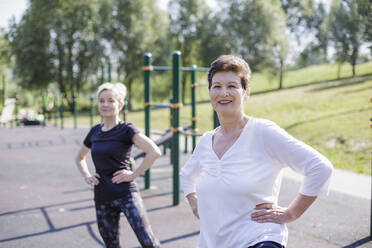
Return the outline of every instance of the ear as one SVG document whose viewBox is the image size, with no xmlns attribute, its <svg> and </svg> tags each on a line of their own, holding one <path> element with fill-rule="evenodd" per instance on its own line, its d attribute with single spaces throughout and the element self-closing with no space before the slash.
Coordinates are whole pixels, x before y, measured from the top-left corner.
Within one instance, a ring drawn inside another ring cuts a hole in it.
<svg viewBox="0 0 372 248">
<path fill-rule="evenodd" d="M 125 104 L 124 101 L 120 101 L 119 104 L 119 111 L 123 109 L 121 108 L 123 108 Z"/>
<path fill-rule="evenodd" d="M 246 87 L 248 88 L 244 91 L 244 101 L 247 101 L 249 99 L 250 95 L 250 87 Z"/>
</svg>

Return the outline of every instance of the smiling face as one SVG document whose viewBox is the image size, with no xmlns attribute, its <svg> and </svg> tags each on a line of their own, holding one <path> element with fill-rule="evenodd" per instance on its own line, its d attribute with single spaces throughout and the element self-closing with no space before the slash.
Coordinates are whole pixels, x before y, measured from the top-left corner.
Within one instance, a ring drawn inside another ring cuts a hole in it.
<svg viewBox="0 0 372 248">
<path fill-rule="evenodd" d="M 225 72 L 219 72 L 215 73 L 211 81 L 211 86 L 209 92 L 212 106 L 215 111 L 220 114 L 238 114 L 243 113 L 244 109 L 244 102 L 248 99 L 249 95 L 249 88 L 246 90 L 242 88 L 241 80 L 239 76 L 235 73 L 231 71 Z"/>
<path fill-rule="evenodd" d="M 118 99 L 112 90 L 111 90 L 106 89 L 99 93 L 98 98 L 98 108 L 100 113 L 102 117 L 107 118 L 112 118 L 118 116 L 119 114 L 120 109 L 122 108 L 124 104 L 123 102 L 118 100 Z"/>
</svg>

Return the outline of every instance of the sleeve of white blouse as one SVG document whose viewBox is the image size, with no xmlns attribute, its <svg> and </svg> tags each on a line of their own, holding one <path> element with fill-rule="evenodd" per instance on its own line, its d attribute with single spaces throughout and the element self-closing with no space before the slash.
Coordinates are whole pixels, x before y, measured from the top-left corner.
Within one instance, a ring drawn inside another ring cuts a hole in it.
<svg viewBox="0 0 372 248">
<path fill-rule="evenodd" d="M 333 171 L 333 167 L 331 163 L 327 158 L 311 147 L 296 139 L 289 134 L 284 130 L 274 123 L 266 120 L 262 130 L 262 136 L 265 148 L 271 158 L 277 162 L 282 166 L 287 166 L 304 176 L 304 180 L 301 187 L 300 193 L 304 195 L 311 196 L 327 195 L 328 194 L 331 175 Z"/>
<path fill-rule="evenodd" d="M 185 197 L 189 194 L 195 192 L 196 192 L 196 181 L 198 178 L 200 173 L 199 164 L 199 159 L 198 159 L 200 151 L 199 147 L 203 139 L 203 136 L 199 141 L 199 142 L 194 151 L 192 155 L 185 164 L 182 169 L 180 173 L 180 181 L 183 192 Z"/>
</svg>

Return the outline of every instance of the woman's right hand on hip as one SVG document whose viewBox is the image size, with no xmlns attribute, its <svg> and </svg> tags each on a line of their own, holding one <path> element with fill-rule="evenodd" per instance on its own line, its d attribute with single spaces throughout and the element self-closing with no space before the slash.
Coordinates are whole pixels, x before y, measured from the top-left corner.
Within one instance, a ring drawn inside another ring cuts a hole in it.
<svg viewBox="0 0 372 248">
<path fill-rule="evenodd" d="M 198 209 L 197 196 L 195 192 L 189 194 L 185 197 L 187 198 L 194 215 L 199 219 Z"/>
<path fill-rule="evenodd" d="M 92 187 L 93 187 L 99 184 L 99 182 L 98 178 L 100 178 L 100 175 L 97 173 L 96 173 L 92 176 L 86 177 L 85 180 L 87 184 L 88 184 Z"/>
</svg>

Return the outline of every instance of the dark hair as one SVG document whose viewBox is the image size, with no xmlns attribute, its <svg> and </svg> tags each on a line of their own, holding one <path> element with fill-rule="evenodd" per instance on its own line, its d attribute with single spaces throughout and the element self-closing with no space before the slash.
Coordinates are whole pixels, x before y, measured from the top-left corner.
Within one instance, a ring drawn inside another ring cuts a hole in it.
<svg viewBox="0 0 372 248">
<path fill-rule="evenodd" d="M 208 89 L 210 89 L 212 85 L 212 79 L 215 74 L 219 72 L 227 72 L 231 71 L 237 74 L 237 75 L 241 80 L 241 84 L 243 89 L 245 89 L 249 88 L 249 86 L 251 75 L 251 71 L 249 66 L 247 62 L 241 58 L 233 55 L 222 55 L 212 62 L 208 73 Z"/>
</svg>

